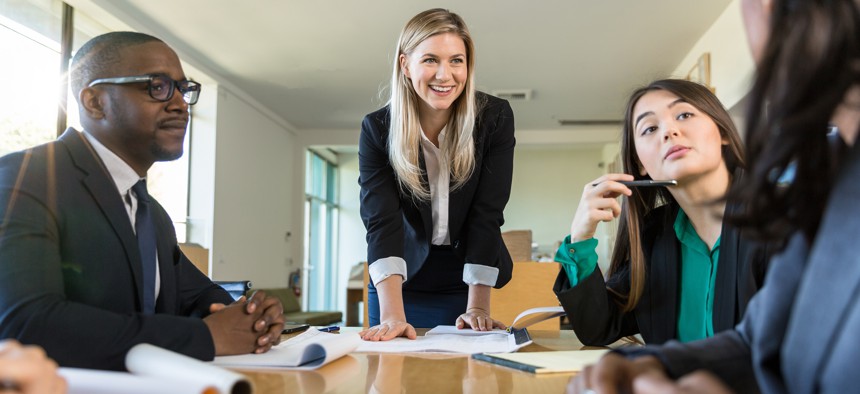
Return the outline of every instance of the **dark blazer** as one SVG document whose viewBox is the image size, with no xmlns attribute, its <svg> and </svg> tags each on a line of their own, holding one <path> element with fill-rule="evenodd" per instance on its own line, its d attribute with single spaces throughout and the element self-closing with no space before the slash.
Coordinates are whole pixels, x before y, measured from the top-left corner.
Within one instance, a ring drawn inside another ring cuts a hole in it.
<svg viewBox="0 0 860 394">
<path fill-rule="evenodd" d="M 629 262 L 605 282 L 599 268 L 572 289 L 564 269 L 559 274 L 553 289 L 566 312 L 577 335 L 583 344 L 597 346 L 608 345 L 622 337 L 641 333 L 645 343 L 660 344 L 677 337 L 677 310 L 680 281 L 680 245 L 673 226 L 679 208 L 676 202 L 657 208 L 647 215 L 640 233 L 646 264 L 646 284 L 638 305 L 630 312 L 624 313 L 616 302 L 615 297 L 607 288 L 622 294 L 629 294 Z M 766 249 L 759 244 L 743 237 L 738 230 L 724 223 L 721 232 L 720 249 L 714 293 L 713 322 L 715 332 L 731 329 L 741 318 L 749 301 L 762 284 L 768 260 Z"/>
<path fill-rule="evenodd" d="M 449 197 L 449 233 L 454 253 L 468 263 L 499 268 L 499 274 L 495 287 L 500 288 L 510 280 L 512 269 L 512 260 L 501 238 L 500 228 L 504 222 L 503 211 L 510 195 L 515 142 L 513 112 L 507 101 L 478 92 L 477 98 L 480 108 L 474 133 L 475 149 L 475 171 L 465 185 L 451 193 Z M 432 210 L 429 201 L 414 201 L 412 196 L 401 192 L 388 158 L 388 139 L 390 120 L 388 106 L 366 116 L 362 124 L 359 149 L 361 216 L 367 230 L 368 260 L 371 264 L 382 257 L 403 257 L 407 265 L 407 280 L 417 273 L 429 254 L 432 232 Z M 420 146 L 415 146 L 421 156 L 420 167 L 425 169 Z M 423 182 L 427 182 L 425 170 Z"/>
<path fill-rule="evenodd" d="M 648 347 L 639 352 L 654 354 L 661 358 L 671 376 L 678 377 L 697 369 L 709 369 L 738 392 L 754 392 L 757 387 L 765 393 L 852 393 L 858 391 L 856 362 L 860 349 L 860 256 L 858 252 L 858 235 L 860 231 L 860 181 L 860 144 L 855 144 L 831 194 L 815 239 L 811 241 L 799 233 L 793 237 L 784 251 L 773 259 L 764 286 L 751 302 L 743 320 L 736 328 L 707 339 L 686 344 L 671 342 L 662 347 Z"/>
<path fill-rule="evenodd" d="M 164 209 L 155 202 L 153 221 L 158 231 L 157 243 L 161 285 L 154 315 L 142 315 L 142 270 L 137 241 L 123 202 L 111 177 L 82 134 L 70 128 L 56 141 L 0 158 L 0 281 L 0 338 L 16 338 L 23 343 L 39 345 L 62 366 L 123 370 L 125 353 L 135 344 L 148 343 L 208 361 L 214 357 L 214 344 L 206 324 L 198 317 L 208 314 L 209 304 L 217 302 L 228 304 L 233 301 L 228 294 L 196 269 L 179 249 L 171 221 Z"/>
</svg>

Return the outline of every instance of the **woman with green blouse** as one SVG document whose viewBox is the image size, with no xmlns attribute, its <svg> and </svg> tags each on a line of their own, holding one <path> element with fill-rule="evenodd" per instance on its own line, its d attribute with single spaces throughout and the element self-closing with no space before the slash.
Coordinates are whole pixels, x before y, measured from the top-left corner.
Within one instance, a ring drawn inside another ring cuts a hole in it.
<svg viewBox="0 0 860 394">
<path fill-rule="evenodd" d="M 689 341 L 704 338 L 734 326 L 742 318 L 747 302 L 761 285 L 767 262 L 765 248 L 747 239 L 736 229 L 723 223 L 722 218 L 731 207 L 727 207 L 723 197 L 744 166 L 741 142 L 732 120 L 717 98 L 704 86 L 689 81 L 668 79 L 656 81 L 634 92 L 628 102 L 622 133 L 621 152 L 624 173 L 605 175 L 585 185 L 571 228 L 555 257 L 562 267 L 554 289 L 579 339 L 586 345 L 607 345 L 623 337 L 641 333 L 646 343 L 662 343 L 671 339 Z M 604 276 L 597 263 L 595 231 L 599 222 L 618 219 L 619 225 L 608 273 Z M 634 180 L 674 180 L 677 184 L 668 186 L 626 186 L 623 182 Z"/>
</svg>

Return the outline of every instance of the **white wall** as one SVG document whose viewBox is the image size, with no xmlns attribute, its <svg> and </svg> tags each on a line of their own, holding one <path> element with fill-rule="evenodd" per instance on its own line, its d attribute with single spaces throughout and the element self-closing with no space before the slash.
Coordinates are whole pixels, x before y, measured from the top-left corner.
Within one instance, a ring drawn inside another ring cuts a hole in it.
<svg viewBox="0 0 860 394">
<path fill-rule="evenodd" d="M 511 197 L 505 212 L 506 222 L 501 231 L 527 229 L 532 230 L 533 242 L 538 243 L 538 252 L 553 256 L 558 243 L 570 232 L 570 226 L 585 184 L 601 175 L 604 170 L 598 166 L 602 159 L 602 147 L 587 149 L 567 147 L 558 148 L 550 147 L 525 147 L 517 147 L 515 155 Z M 606 242 L 599 242 L 601 249 Z"/>
<path fill-rule="evenodd" d="M 296 200 L 301 198 L 302 188 L 296 189 L 295 168 L 300 165 L 302 155 L 295 142 L 296 137 L 277 122 L 223 86 L 218 90 L 217 141 L 215 149 L 214 216 L 212 223 L 212 277 L 217 280 L 251 279 L 256 287 L 283 287 L 287 285 L 288 273 L 301 253 L 301 228 L 294 225 L 301 222 L 302 212 L 295 210 Z"/>
<path fill-rule="evenodd" d="M 675 71 L 673 75 L 680 78 L 684 78 L 703 53 L 710 52 L 711 56 L 711 83 L 716 89 L 716 95 L 727 108 L 734 106 L 748 93 L 755 67 L 746 39 L 740 8 L 740 0 L 734 0 L 703 36 L 701 37 Z"/>
<path fill-rule="evenodd" d="M 190 146 L 186 153 L 190 156 L 189 175 L 189 198 L 187 223 L 187 242 L 198 244 L 211 250 L 212 244 L 212 223 L 214 212 L 215 176 L 215 153 L 217 130 L 218 84 L 207 84 L 202 90 L 198 102 L 192 109 L 192 134 L 190 140 Z M 209 272 L 212 272 L 210 252 Z"/>
</svg>

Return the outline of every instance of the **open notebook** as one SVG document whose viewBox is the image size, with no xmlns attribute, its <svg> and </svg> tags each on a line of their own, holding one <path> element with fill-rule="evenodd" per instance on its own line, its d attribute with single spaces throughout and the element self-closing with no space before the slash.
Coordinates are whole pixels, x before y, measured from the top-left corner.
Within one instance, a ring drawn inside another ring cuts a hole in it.
<svg viewBox="0 0 860 394">
<path fill-rule="evenodd" d="M 348 354 L 356 349 L 362 341 L 357 333 L 326 333 L 312 328 L 279 344 L 266 353 L 215 357 L 213 364 L 232 367 L 276 368 L 311 370 L 318 368 Z"/>
<path fill-rule="evenodd" d="M 510 353 L 530 344 L 532 340 L 526 328 L 531 325 L 544 320 L 563 315 L 565 311 L 560 307 L 543 307 L 529 309 L 519 315 L 509 329 L 505 330 L 498 329 L 490 331 L 475 331 L 470 328 L 458 329 L 454 326 L 437 326 L 415 340 L 400 338 L 384 342 L 363 342 L 356 351 L 363 352 L 436 352 L 473 354 L 478 353 Z"/>
<path fill-rule="evenodd" d="M 491 331 L 476 331 L 469 328 L 458 329 L 456 326 L 448 325 L 440 325 L 428 331 L 425 335 L 437 335 L 450 334 L 474 336 L 503 333 L 516 333 L 532 325 L 552 318 L 556 318 L 565 315 L 565 312 L 561 306 L 555 306 L 553 307 L 540 307 L 532 308 L 522 312 L 517 316 L 512 324 L 505 330 L 499 329 L 495 329 Z"/>
</svg>

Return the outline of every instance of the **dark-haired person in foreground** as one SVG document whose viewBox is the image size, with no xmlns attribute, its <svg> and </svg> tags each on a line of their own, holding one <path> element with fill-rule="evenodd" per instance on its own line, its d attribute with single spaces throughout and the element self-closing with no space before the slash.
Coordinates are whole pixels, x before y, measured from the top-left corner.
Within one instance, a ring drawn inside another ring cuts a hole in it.
<svg viewBox="0 0 860 394">
<path fill-rule="evenodd" d="M 729 219 L 774 240 L 784 240 L 783 252 L 771 261 L 764 286 L 753 299 L 742 322 L 735 328 L 707 339 L 686 344 L 676 342 L 626 352 L 633 360 L 614 354 L 606 356 L 571 383 L 570 391 L 589 389 L 603 393 L 632 391 L 644 393 L 694 392 L 699 393 L 751 392 L 780 393 L 852 393 L 858 391 L 856 360 L 860 350 L 860 261 L 857 245 L 860 230 L 860 145 L 856 142 L 860 129 L 860 0 L 742 0 L 747 35 L 759 70 L 750 97 L 747 147 L 750 170 L 729 197 L 743 202 L 746 211 Z M 829 139 L 826 133 L 828 126 L 836 126 L 839 138 Z"/>
<path fill-rule="evenodd" d="M 113 32 L 93 38 L 79 50 L 72 61 L 71 84 L 78 101 L 83 132 L 69 128 L 56 141 L 0 157 L 0 338 L 15 338 L 25 344 L 38 344 L 61 366 L 123 370 L 125 353 L 135 344 L 148 343 L 207 361 L 218 355 L 264 352 L 278 342 L 283 323 L 281 302 L 260 292 L 238 303 L 194 267 L 179 249 L 170 217 L 145 189 L 146 171 L 157 161 L 173 160 L 181 156 L 190 107 L 197 101 L 201 85 L 187 80 L 176 53 L 157 38 L 134 32 Z"/>
</svg>

